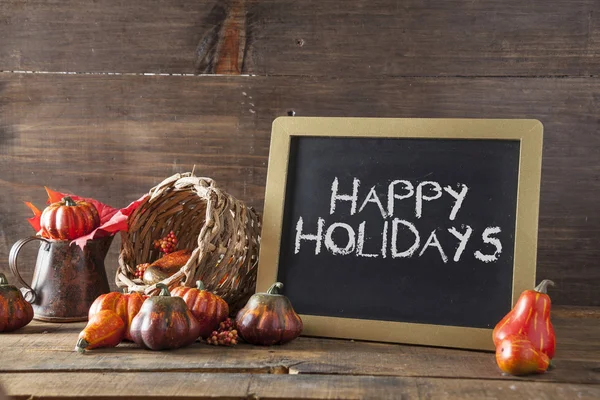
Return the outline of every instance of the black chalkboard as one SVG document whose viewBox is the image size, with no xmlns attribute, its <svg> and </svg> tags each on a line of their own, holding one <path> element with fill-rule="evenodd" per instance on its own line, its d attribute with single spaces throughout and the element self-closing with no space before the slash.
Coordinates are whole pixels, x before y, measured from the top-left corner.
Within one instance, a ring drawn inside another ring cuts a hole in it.
<svg viewBox="0 0 600 400">
<path fill-rule="evenodd" d="M 521 143 L 516 140 L 335 137 L 293 136 L 290 145 L 277 276 L 298 314 L 480 328 L 491 328 L 511 309 L 514 259 L 517 194 Z M 332 214 L 332 196 L 352 195 L 358 179 L 355 213 L 351 198 L 337 198 Z M 320 239 L 298 236 L 318 233 L 319 218 L 323 219 Z M 460 240 L 471 231 L 459 257 L 455 260 Z M 391 216 L 390 185 L 394 181 L 393 190 L 393 211 Z M 467 188 L 461 206 L 455 206 L 465 187 Z M 416 246 L 415 230 L 421 238 Z M 321 250 L 315 255 L 318 241 Z M 410 247 L 416 248 L 409 257 Z"/>
</svg>

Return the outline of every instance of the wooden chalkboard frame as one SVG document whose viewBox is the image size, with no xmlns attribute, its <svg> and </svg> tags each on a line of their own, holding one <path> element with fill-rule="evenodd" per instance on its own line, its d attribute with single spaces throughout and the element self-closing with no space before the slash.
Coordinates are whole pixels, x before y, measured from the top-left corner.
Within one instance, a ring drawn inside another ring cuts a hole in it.
<svg viewBox="0 0 600 400">
<path fill-rule="evenodd" d="M 512 295 L 513 306 L 522 291 L 533 287 L 535 283 L 540 183 L 541 174 L 543 125 L 537 119 L 409 119 L 369 118 L 289 117 L 279 117 L 273 123 L 266 188 L 261 246 L 257 282 L 257 291 L 264 291 L 277 279 L 291 141 L 294 136 L 388 138 L 417 138 L 511 140 L 520 140 L 520 154 L 518 179 Z M 334 317 L 309 315 L 301 315 L 304 322 L 304 335 L 438 346 L 488 350 L 493 350 L 490 329 Z"/>
</svg>

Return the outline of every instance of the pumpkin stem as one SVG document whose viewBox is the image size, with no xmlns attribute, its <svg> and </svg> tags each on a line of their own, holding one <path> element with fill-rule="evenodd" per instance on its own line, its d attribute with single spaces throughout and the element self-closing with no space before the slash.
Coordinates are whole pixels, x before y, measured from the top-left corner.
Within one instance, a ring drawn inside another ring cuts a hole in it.
<svg viewBox="0 0 600 400">
<path fill-rule="evenodd" d="M 196 283 L 196 288 L 199 290 L 205 290 L 205 286 L 201 280 L 198 280 Z"/>
<path fill-rule="evenodd" d="M 269 294 L 279 294 L 283 287 L 283 283 L 279 282 L 276 282 L 268 289 L 266 293 Z"/>
<path fill-rule="evenodd" d="M 0 273 L 0 285 L 7 285 L 8 283 L 8 281 L 6 277 L 3 273 Z"/>
<path fill-rule="evenodd" d="M 165 284 L 161 283 L 157 283 L 156 286 L 156 287 L 161 289 L 159 296 L 170 296 L 170 293 L 168 288 Z"/>
<path fill-rule="evenodd" d="M 79 352 L 80 353 L 84 353 L 86 348 L 89 346 L 89 342 L 87 342 L 84 338 L 80 338 L 77 342 L 76 345 L 75 350 Z"/>
<path fill-rule="evenodd" d="M 546 294 L 548 286 L 555 286 L 554 282 L 550 280 L 546 279 L 545 279 L 536 286 L 534 290 L 540 293 Z"/>
<path fill-rule="evenodd" d="M 67 196 L 65 196 L 62 200 L 65 204 L 67 206 L 77 206 L 77 204 L 71 197 Z"/>
</svg>

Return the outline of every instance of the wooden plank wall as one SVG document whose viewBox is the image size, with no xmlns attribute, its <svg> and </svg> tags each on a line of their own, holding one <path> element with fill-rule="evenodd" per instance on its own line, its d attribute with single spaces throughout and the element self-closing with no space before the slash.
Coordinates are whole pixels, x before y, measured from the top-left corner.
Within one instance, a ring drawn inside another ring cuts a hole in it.
<svg viewBox="0 0 600 400">
<path fill-rule="evenodd" d="M 600 306 L 600 205 L 600 3 L 596 0 L 457 0 L 435 1 L 411 0 L 312 0 L 293 2 L 281 0 L 93 0 L 4 0 L 0 4 L 0 271 L 6 271 L 8 254 L 13 241 L 34 233 L 24 219 L 30 215 L 22 201 L 32 201 L 42 207 L 45 197 L 43 186 L 93 197 L 115 206 L 124 206 L 172 173 L 189 171 L 195 163 L 198 173 L 214 178 L 231 193 L 262 210 L 271 120 L 292 111 L 303 116 L 538 118 L 545 124 L 545 132 L 538 260 L 538 277 L 554 279 L 558 287 L 551 292 L 555 303 Z M 37 249 L 33 246 L 20 258 L 26 279 L 31 279 Z M 115 273 L 118 250 L 117 239 L 106 262 L 110 278 Z"/>
</svg>

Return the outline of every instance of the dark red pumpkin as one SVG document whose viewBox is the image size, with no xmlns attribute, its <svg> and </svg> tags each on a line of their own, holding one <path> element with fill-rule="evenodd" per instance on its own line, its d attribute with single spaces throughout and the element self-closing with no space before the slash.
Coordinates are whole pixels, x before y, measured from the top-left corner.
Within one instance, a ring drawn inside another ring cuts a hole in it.
<svg viewBox="0 0 600 400">
<path fill-rule="evenodd" d="M 62 240 L 72 240 L 90 233 L 100 225 L 100 218 L 96 207 L 92 204 L 85 201 L 75 201 L 68 196 L 63 198 L 60 202 L 50 204 L 42 213 L 40 221 L 41 230 L 41 234 L 44 238 Z"/>
<path fill-rule="evenodd" d="M 296 338 L 301 334 L 303 327 L 302 320 L 294 310 L 291 303 L 288 298 L 278 293 L 283 287 L 283 283 L 277 282 L 270 287 L 266 293 L 258 293 L 253 295 L 243 309 L 238 312 L 236 321 L 238 332 L 245 341 L 252 344 L 263 345 L 284 344 Z"/>
<path fill-rule="evenodd" d="M 9 284 L 4 274 L 0 273 L 0 332 L 10 332 L 21 328 L 27 325 L 33 319 L 34 313 L 32 307 L 23 297 L 22 293 L 14 286 Z"/>
<path fill-rule="evenodd" d="M 157 287 L 161 289 L 160 293 L 145 300 L 139 312 L 132 322 L 130 332 L 133 341 L 139 345 L 153 350 L 174 349 L 190 345 L 199 337 L 201 326 L 188 308 L 184 300 L 179 297 L 172 297 L 166 285 L 158 282 Z"/>
<path fill-rule="evenodd" d="M 122 319 L 126 326 L 125 340 L 133 341 L 130 334 L 130 329 L 132 320 L 138 313 L 144 301 L 148 297 L 136 292 L 124 294 L 116 292 L 109 292 L 98 297 L 91 306 L 88 315 L 88 319 L 91 320 L 95 314 L 103 310 L 110 310 L 116 313 Z"/>
<path fill-rule="evenodd" d="M 183 298 L 188 307 L 201 326 L 200 337 L 205 338 L 209 337 L 213 331 L 217 330 L 219 324 L 227 318 L 229 314 L 229 308 L 224 299 L 206 290 L 202 281 L 197 281 L 197 288 L 177 287 L 171 291 L 171 295 Z"/>
</svg>

